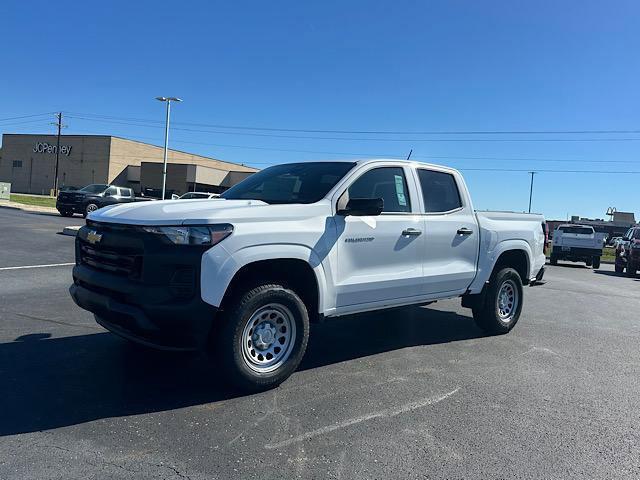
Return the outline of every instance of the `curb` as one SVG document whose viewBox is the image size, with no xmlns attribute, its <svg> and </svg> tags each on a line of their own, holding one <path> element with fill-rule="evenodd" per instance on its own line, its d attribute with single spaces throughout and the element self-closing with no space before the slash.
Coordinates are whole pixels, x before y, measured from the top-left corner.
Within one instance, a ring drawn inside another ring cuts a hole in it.
<svg viewBox="0 0 640 480">
<path fill-rule="evenodd" d="M 29 213 L 52 215 L 59 216 L 59 212 L 55 208 L 49 207 L 33 206 L 29 205 L 19 204 L 16 202 L 0 202 L 0 208 L 5 208 L 15 210 L 23 211 Z"/>
<path fill-rule="evenodd" d="M 77 236 L 78 231 L 81 226 L 68 226 L 64 228 L 62 232 L 63 235 L 73 236 Z"/>
</svg>

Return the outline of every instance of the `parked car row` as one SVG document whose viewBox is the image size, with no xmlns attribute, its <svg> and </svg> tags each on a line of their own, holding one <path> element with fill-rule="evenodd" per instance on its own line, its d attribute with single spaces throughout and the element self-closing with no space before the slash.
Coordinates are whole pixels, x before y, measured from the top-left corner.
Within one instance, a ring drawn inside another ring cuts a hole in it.
<svg viewBox="0 0 640 480">
<path fill-rule="evenodd" d="M 130 188 L 113 185 L 103 184 L 92 184 L 80 189 L 73 187 L 67 187 L 60 190 L 56 202 L 56 207 L 60 214 L 65 217 L 69 217 L 77 213 L 81 214 L 86 217 L 88 214 L 106 206 L 118 204 L 142 201 L 157 200 L 156 198 L 150 197 L 135 197 L 133 190 Z M 215 193 L 201 192 L 188 192 L 179 197 L 176 195 L 172 198 L 181 199 L 209 199 L 221 196 Z"/>
</svg>

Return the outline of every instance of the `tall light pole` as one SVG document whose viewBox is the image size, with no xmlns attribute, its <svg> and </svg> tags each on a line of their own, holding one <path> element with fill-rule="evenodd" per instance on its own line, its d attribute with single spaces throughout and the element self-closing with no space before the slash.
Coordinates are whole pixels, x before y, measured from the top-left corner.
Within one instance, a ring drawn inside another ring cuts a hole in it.
<svg viewBox="0 0 640 480">
<path fill-rule="evenodd" d="M 166 116 L 165 133 L 164 156 L 163 162 L 162 183 L 162 200 L 165 200 L 166 180 L 167 169 L 168 149 L 169 125 L 170 121 L 170 107 L 172 101 L 181 102 L 182 100 L 178 98 L 174 97 L 155 97 L 159 101 L 166 102 Z"/>
<path fill-rule="evenodd" d="M 531 213 L 532 195 L 533 189 L 534 175 L 538 172 L 532 171 L 528 173 L 532 174 L 531 175 L 530 189 L 529 206 L 528 212 Z"/>
</svg>

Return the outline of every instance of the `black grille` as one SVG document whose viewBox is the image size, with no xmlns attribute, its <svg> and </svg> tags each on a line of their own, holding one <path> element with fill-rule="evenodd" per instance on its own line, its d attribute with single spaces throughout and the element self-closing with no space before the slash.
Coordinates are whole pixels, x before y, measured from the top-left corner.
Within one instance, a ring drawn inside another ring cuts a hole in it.
<svg viewBox="0 0 640 480">
<path fill-rule="evenodd" d="M 95 233 L 100 235 L 100 239 L 95 243 L 90 242 L 92 237 L 78 234 L 78 251 L 79 263 L 106 272 L 133 279 L 139 279 L 142 274 L 143 257 L 144 249 L 140 238 L 140 234 L 135 227 L 130 227 L 118 225 L 109 226 L 92 222 L 87 222 L 87 227 Z"/>
<path fill-rule="evenodd" d="M 81 263 L 98 269 L 125 276 L 134 278 L 140 276 L 141 256 L 137 255 L 129 255 L 110 250 L 98 249 L 83 243 L 80 246 L 80 254 Z"/>
</svg>

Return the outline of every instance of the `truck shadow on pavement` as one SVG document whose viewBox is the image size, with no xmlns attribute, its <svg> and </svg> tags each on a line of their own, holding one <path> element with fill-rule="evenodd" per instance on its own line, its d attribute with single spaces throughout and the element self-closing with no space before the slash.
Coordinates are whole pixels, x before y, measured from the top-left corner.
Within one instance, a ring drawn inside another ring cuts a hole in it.
<svg viewBox="0 0 640 480">
<path fill-rule="evenodd" d="M 10 343 L 0 344 L 0 377 L 3 383 L 3 392 L 0 396 L 0 436 L 47 430 L 107 418 L 163 411 L 235 398 L 244 395 L 219 382 L 219 372 L 200 355 L 162 352 L 132 345 L 112 334 L 107 332 L 51 339 L 49 333 L 35 333 L 23 336 Z M 316 368 L 352 359 L 412 346 L 437 344 L 481 337 L 485 334 L 475 326 L 471 317 L 424 308 L 412 307 L 397 310 L 345 317 L 312 326 L 310 341 L 305 358 L 299 370 Z"/>
</svg>

